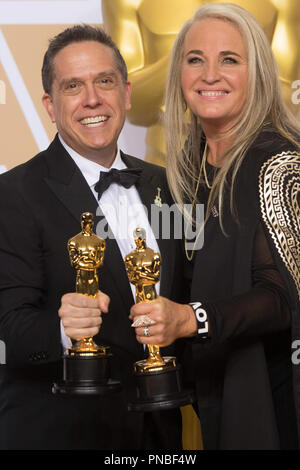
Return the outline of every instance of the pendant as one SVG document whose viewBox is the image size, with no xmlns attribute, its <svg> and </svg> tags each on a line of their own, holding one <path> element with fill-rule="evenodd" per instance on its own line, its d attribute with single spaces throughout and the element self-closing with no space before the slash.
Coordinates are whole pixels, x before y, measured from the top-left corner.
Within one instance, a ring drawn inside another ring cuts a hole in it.
<svg viewBox="0 0 300 470">
<path fill-rule="evenodd" d="M 162 202 L 160 194 L 161 192 L 161 188 L 159 187 L 158 186 L 157 191 L 158 191 L 156 197 L 155 195 L 154 203 L 156 206 L 161 207 L 162 207 Z"/>
</svg>

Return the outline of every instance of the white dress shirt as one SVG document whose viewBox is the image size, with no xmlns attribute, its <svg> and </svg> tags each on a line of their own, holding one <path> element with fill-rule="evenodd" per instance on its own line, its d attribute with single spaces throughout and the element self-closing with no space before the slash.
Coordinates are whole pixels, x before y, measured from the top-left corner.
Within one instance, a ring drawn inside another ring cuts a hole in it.
<svg viewBox="0 0 300 470">
<path fill-rule="evenodd" d="M 79 168 L 96 199 L 102 212 L 105 216 L 120 250 L 123 259 L 129 253 L 136 248 L 133 236 L 133 232 L 137 227 L 141 227 L 145 229 L 147 246 L 159 253 L 159 248 L 148 219 L 146 212 L 135 185 L 127 189 L 116 183 L 112 183 L 106 191 L 102 195 L 98 202 L 98 195 L 94 188 L 99 179 L 100 171 L 107 172 L 113 168 L 121 170 L 127 168 L 121 158 L 119 148 L 116 157 L 110 168 L 105 167 L 80 155 L 67 145 L 59 135 L 60 141 L 75 163 Z M 65 334 L 61 323 L 62 342 L 65 347 L 70 347 L 72 342 Z M 134 300 L 135 298 L 135 285 L 130 284 Z M 156 289 L 158 296 L 160 289 L 160 283 L 156 283 Z M 97 234 L 103 238 L 103 237 L 97 230 Z"/>
</svg>

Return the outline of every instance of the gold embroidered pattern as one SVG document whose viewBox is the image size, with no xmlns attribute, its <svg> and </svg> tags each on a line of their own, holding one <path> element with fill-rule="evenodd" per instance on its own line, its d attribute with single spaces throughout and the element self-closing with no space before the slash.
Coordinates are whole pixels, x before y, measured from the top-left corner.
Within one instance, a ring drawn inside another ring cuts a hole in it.
<svg viewBox="0 0 300 470">
<path fill-rule="evenodd" d="M 296 152 L 282 152 L 282 153 L 271 157 L 261 168 L 259 176 L 259 189 L 260 203 L 263 219 L 266 225 L 278 251 L 293 279 L 300 299 L 300 210 L 297 198 L 300 188 L 300 155 Z"/>
</svg>

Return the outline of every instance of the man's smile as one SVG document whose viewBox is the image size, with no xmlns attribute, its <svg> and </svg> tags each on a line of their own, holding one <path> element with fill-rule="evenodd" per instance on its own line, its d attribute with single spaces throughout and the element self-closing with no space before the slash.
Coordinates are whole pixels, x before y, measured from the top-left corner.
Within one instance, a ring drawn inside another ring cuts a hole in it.
<svg viewBox="0 0 300 470">
<path fill-rule="evenodd" d="M 81 122 L 79 123 L 88 127 L 96 127 L 100 125 L 109 119 L 109 116 L 102 115 L 98 115 L 100 116 L 88 117 L 83 119 L 78 122 Z"/>
</svg>

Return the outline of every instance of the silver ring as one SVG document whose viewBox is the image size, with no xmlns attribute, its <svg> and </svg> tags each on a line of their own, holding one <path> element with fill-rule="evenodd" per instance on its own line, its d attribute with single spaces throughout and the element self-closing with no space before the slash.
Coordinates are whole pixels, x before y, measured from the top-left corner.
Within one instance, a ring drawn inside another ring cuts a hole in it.
<svg viewBox="0 0 300 470">
<path fill-rule="evenodd" d="M 147 326 L 145 327 L 144 328 L 144 336 L 149 337 L 150 336 L 149 327 Z"/>
</svg>

